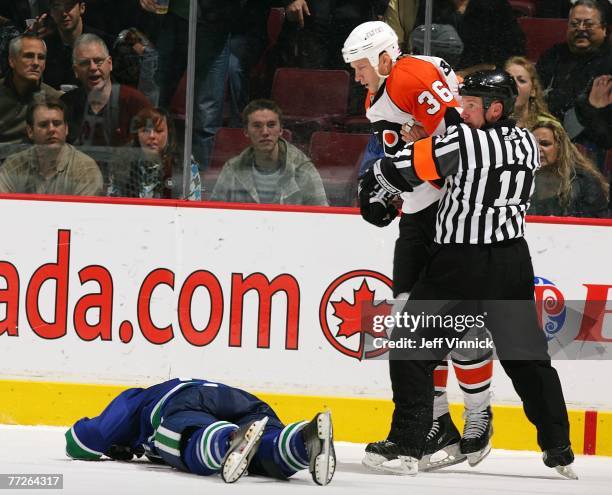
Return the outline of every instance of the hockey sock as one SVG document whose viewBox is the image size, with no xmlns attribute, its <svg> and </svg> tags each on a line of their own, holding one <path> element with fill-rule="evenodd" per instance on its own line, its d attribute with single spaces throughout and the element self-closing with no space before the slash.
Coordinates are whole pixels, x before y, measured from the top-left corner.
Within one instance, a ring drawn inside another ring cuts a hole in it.
<svg viewBox="0 0 612 495">
<path fill-rule="evenodd" d="M 280 433 L 277 440 L 277 446 L 280 457 L 279 465 L 284 473 L 289 476 L 300 470 L 305 469 L 309 467 L 309 458 L 301 431 L 308 421 L 302 421 L 287 425 Z"/>
<path fill-rule="evenodd" d="M 491 357 L 491 353 L 483 358 L 470 361 L 462 361 L 453 359 L 453 365 L 458 383 L 463 393 L 465 409 L 477 411 L 484 409 L 490 404 L 490 387 L 493 371 L 493 363 Z"/>
<path fill-rule="evenodd" d="M 221 463 L 229 447 L 229 435 L 239 427 L 237 425 L 224 421 L 219 421 L 197 431 L 190 437 L 183 453 L 184 463 L 192 473 L 204 475 L 210 475 L 219 471 L 221 467 Z"/>
<path fill-rule="evenodd" d="M 448 361 L 444 361 L 434 369 L 434 396 L 433 415 L 433 419 L 436 419 L 449 412 L 448 402 L 446 390 L 448 375 Z"/>
</svg>

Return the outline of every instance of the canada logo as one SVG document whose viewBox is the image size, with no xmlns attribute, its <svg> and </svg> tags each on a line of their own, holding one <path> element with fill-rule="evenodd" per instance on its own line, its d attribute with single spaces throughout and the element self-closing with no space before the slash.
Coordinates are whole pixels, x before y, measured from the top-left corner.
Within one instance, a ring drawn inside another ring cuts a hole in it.
<svg viewBox="0 0 612 495">
<path fill-rule="evenodd" d="M 567 311 L 565 299 L 561 291 L 549 280 L 542 277 L 534 277 L 536 308 L 539 322 L 545 332 L 547 340 L 552 340 L 563 328 L 566 321 Z"/>
<path fill-rule="evenodd" d="M 374 358 L 385 353 L 387 348 L 365 350 L 372 349 L 372 342 L 375 337 L 388 337 L 385 331 L 378 332 L 373 329 L 373 317 L 379 315 L 389 315 L 393 306 L 385 301 L 393 296 L 391 292 L 392 281 L 386 276 L 378 272 L 369 270 L 356 270 L 344 274 L 334 280 L 326 290 L 320 303 L 319 314 L 320 323 L 324 336 L 333 347 L 344 355 L 360 360 Z"/>
</svg>

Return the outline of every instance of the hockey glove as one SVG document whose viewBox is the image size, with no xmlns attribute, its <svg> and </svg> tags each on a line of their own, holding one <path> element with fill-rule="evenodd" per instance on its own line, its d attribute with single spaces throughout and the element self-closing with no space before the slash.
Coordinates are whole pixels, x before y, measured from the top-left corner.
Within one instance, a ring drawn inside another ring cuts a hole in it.
<svg viewBox="0 0 612 495">
<path fill-rule="evenodd" d="M 106 453 L 107 456 L 114 460 L 123 461 L 127 461 L 132 460 L 133 456 L 136 455 L 141 458 L 142 454 L 136 451 L 128 446 L 124 446 L 113 444 Z"/>
<path fill-rule="evenodd" d="M 358 190 L 361 217 L 368 222 L 378 227 L 384 227 L 390 224 L 400 212 L 391 202 L 396 196 L 385 191 L 376 180 L 371 167 L 360 179 Z"/>
<path fill-rule="evenodd" d="M 375 179 L 382 188 L 392 195 L 399 195 L 403 192 L 410 192 L 414 189 L 402 176 L 392 160 L 388 158 L 384 158 L 375 162 L 372 169 Z"/>
</svg>

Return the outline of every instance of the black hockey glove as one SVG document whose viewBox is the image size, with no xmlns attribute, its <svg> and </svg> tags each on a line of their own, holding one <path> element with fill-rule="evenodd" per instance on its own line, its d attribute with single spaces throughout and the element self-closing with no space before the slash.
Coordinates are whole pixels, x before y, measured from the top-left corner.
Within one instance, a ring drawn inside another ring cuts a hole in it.
<svg viewBox="0 0 612 495">
<path fill-rule="evenodd" d="M 398 214 L 398 210 L 391 202 L 396 196 L 385 191 L 376 180 L 372 167 L 360 178 L 358 190 L 361 217 L 368 222 L 378 227 L 384 227 L 390 224 Z"/>
<path fill-rule="evenodd" d="M 127 461 L 131 460 L 135 454 L 139 457 L 143 454 L 138 455 L 138 453 L 128 446 L 124 446 L 113 444 L 106 453 L 107 456 L 114 460 L 123 461 Z"/>
<path fill-rule="evenodd" d="M 398 195 L 404 192 L 410 192 L 414 189 L 402 176 L 392 160 L 389 158 L 384 158 L 375 162 L 372 167 L 373 175 L 380 186 L 389 193 L 393 195 Z"/>
</svg>

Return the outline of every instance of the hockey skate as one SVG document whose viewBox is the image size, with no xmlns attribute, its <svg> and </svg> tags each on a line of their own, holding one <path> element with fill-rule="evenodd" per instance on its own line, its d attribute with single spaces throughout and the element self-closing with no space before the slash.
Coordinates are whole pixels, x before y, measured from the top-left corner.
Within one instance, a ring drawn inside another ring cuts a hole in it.
<svg viewBox="0 0 612 495">
<path fill-rule="evenodd" d="M 336 463 L 335 451 L 333 441 L 333 427 L 330 412 L 323 412 L 317 414 L 302 430 L 304 440 L 309 457 L 309 470 L 315 483 L 321 485 L 325 485 L 331 482 L 335 471 Z"/>
<path fill-rule="evenodd" d="M 222 462 L 221 471 L 221 478 L 227 483 L 232 483 L 238 480 L 246 471 L 251 460 L 255 454 L 266 425 L 268 421 L 267 416 L 260 420 L 254 421 L 241 427 L 233 432 L 230 437 L 230 446 Z"/>
<path fill-rule="evenodd" d="M 578 478 L 574 471 L 572 466 L 574 459 L 574 455 L 570 446 L 563 447 L 560 447 L 547 450 L 543 452 L 543 461 L 546 466 L 553 468 L 562 476 L 568 479 L 577 480 Z"/>
<path fill-rule="evenodd" d="M 434 420 L 432 427 L 427 436 L 424 454 L 419 463 L 419 471 L 433 471 L 448 466 L 454 465 L 462 462 L 466 460 L 466 455 L 461 453 L 460 446 L 461 435 L 454 424 L 449 413 L 447 413 Z"/>
<path fill-rule="evenodd" d="M 417 475 L 419 468 L 419 462 L 417 458 L 405 455 L 403 455 L 403 450 L 399 444 L 387 440 L 371 443 L 366 446 L 366 454 L 362 461 L 363 465 L 374 470 L 397 475 Z"/>
<path fill-rule="evenodd" d="M 491 448 L 491 438 L 493 434 L 492 421 L 492 414 L 490 406 L 485 409 L 478 411 L 465 411 L 465 422 L 463 436 L 460 442 L 460 452 L 466 455 L 470 466 L 473 467 L 480 463 L 490 452 Z"/>
</svg>

